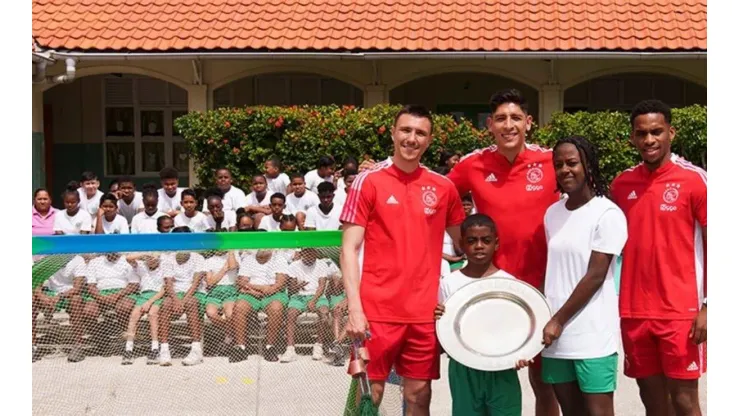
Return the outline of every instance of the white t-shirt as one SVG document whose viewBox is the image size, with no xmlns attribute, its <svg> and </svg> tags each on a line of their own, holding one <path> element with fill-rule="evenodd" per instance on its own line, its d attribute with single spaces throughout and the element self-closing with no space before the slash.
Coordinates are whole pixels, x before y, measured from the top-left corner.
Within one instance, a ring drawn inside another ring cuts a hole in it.
<svg viewBox="0 0 740 416">
<path fill-rule="evenodd" d="M 172 210 L 180 211 L 182 209 L 181 204 L 181 193 L 185 188 L 178 187 L 176 191 L 175 196 L 171 197 L 168 196 L 163 188 L 157 189 L 158 195 L 158 211 L 166 213 Z"/>
<path fill-rule="evenodd" d="M 142 193 L 138 191 L 134 193 L 134 197 L 131 204 L 127 204 L 121 199 L 118 200 L 118 213 L 124 217 L 130 225 L 133 218 L 139 211 L 139 210 L 144 208 L 143 201 Z"/>
<path fill-rule="evenodd" d="M 171 276 L 165 276 L 165 277 L 174 277 L 174 289 L 176 293 L 185 292 L 189 290 L 193 283 L 196 273 L 206 272 L 205 262 L 204 258 L 198 253 L 191 252 L 188 261 L 182 264 L 178 264 L 176 260 L 176 255 L 171 255 L 170 260 L 172 271 Z M 204 284 L 199 285 L 198 291 L 203 292 L 205 291 Z"/>
<path fill-rule="evenodd" d="M 515 277 L 508 273 L 502 270 L 500 270 L 490 275 L 477 278 L 469 277 L 463 274 L 461 270 L 457 270 L 443 277 L 440 282 L 439 293 L 439 299 L 440 303 L 444 303 L 454 293 L 467 284 L 478 280 L 482 278 L 507 278 L 514 279 Z"/>
<path fill-rule="evenodd" d="M 333 174 L 323 178 L 318 175 L 317 168 L 308 172 L 304 176 L 304 178 L 306 189 L 311 191 L 314 193 L 318 193 L 318 185 L 323 182 L 328 182 L 333 183 Z"/>
<path fill-rule="evenodd" d="M 443 277 L 448 275 L 451 274 L 451 269 L 450 265 L 446 260 L 442 259 L 440 275 Z"/>
<path fill-rule="evenodd" d="M 286 196 L 287 187 L 290 185 L 290 179 L 287 174 L 283 173 L 279 173 L 277 177 L 273 179 L 266 176 L 267 182 L 267 189 L 274 193 L 281 193 Z"/>
<path fill-rule="evenodd" d="M 445 232 L 443 242 L 443 254 L 446 254 L 452 256 L 457 256 L 457 253 L 455 252 L 453 239 L 452 238 L 447 232 Z"/>
<path fill-rule="evenodd" d="M 339 197 L 344 200 L 345 199 L 347 194 L 346 191 L 346 186 L 343 177 L 339 177 L 336 184 L 335 195 L 335 200 Z"/>
<path fill-rule="evenodd" d="M 227 230 L 232 227 L 236 227 L 236 215 L 235 211 L 230 211 L 224 210 L 224 218 L 221 224 L 222 230 Z M 212 215 L 207 215 L 203 221 L 204 230 L 215 229 L 216 227 L 216 223 Z"/>
<path fill-rule="evenodd" d="M 57 295 L 72 290 L 74 279 L 78 277 L 86 277 L 87 266 L 84 260 L 81 256 L 77 255 L 70 260 L 64 267 L 55 273 L 44 283 L 44 287 L 55 292 Z"/>
<path fill-rule="evenodd" d="M 561 337 L 541 353 L 546 357 L 569 359 L 583 359 L 604 357 L 617 351 L 620 334 L 618 304 L 614 280 L 616 258 L 621 252 L 627 240 L 627 225 L 625 216 L 619 208 L 607 198 L 595 197 L 586 204 L 574 211 L 570 211 L 565 207 L 566 197 L 549 207 L 545 215 L 545 230 L 548 242 L 548 253 L 545 283 L 545 294 L 554 314 L 562 307 L 586 273 L 592 251 L 614 255 L 603 285 L 590 300 L 564 327 Z"/>
<path fill-rule="evenodd" d="M 299 290 L 298 295 L 314 295 L 319 287 L 319 278 L 325 278 L 330 277 L 331 273 L 326 262 L 327 259 L 317 259 L 314 263 L 309 265 L 301 260 L 296 261 L 291 264 L 287 274 L 291 277 L 296 279 L 300 282 L 307 282 L 308 284 Z"/>
<path fill-rule="evenodd" d="M 92 218 L 88 212 L 81 207 L 74 216 L 69 216 L 67 210 L 60 210 L 55 214 L 53 228 L 53 232 L 61 231 L 66 235 L 78 235 L 82 231 L 86 231 L 90 232 L 93 231 Z"/>
<path fill-rule="evenodd" d="M 213 273 L 217 273 L 224 267 L 228 260 L 228 254 L 225 254 L 221 256 L 213 256 L 205 260 L 205 271 Z M 227 272 L 217 284 L 218 285 L 233 285 L 236 281 L 237 273 L 237 269 L 232 269 Z"/>
<path fill-rule="evenodd" d="M 136 214 L 132 220 L 131 227 L 131 234 L 147 234 L 158 233 L 157 226 L 157 219 L 162 216 L 166 215 L 165 213 L 158 211 L 154 215 L 150 216 L 143 212 Z"/>
<path fill-rule="evenodd" d="M 308 228 L 314 228 L 317 230 L 338 230 L 341 224 L 339 219 L 342 211 L 342 206 L 334 203 L 331 211 L 327 214 L 324 213 L 318 205 L 312 207 L 307 211 L 304 226 Z"/>
<path fill-rule="evenodd" d="M 286 205 L 285 212 L 291 214 L 296 214 L 299 212 L 307 213 L 311 207 L 316 206 L 320 203 L 319 197 L 314 193 L 308 190 L 306 190 L 302 196 L 298 197 L 293 193 L 286 196 Z"/>
<path fill-rule="evenodd" d="M 276 221 L 272 215 L 266 216 L 261 219 L 258 229 L 269 231 L 280 231 L 280 222 Z"/>
<path fill-rule="evenodd" d="M 125 218 L 121 215 L 117 215 L 112 222 L 108 222 L 103 215 L 102 222 L 103 230 L 104 234 L 130 234 L 129 225 Z"/>
<path fill-rule="evenodd" d="M 85 190 L 83 186 L 77 189 L 79 195 L 80 201 L 79 205 L 81 209 L 86 211 L 93 217 L 95 217 L 99 208 L 100 200 L 104 193 L 98 189 L 93 197 L 88 199 Z"/>
<path fill-rule="evenodd" d="M 250 284 L 259 285 L 271 285 L 275 283 L 278 273 L 287 274 L 289 267 L 287 263 L 283 257 L 273 254 L 268 261 L 262 264 L 258 261 L 256 257 L 248 257 L 240 264 L 238 276 L 248 278 Z"/>
<path fill-rule="evenodd" d="M 245 194 L 241 189 L 234 186 L 231 186 L 228 192 L 225 193 L 222 199 L 223 211 L 235 211 L 239 208 L 245 207 L 248 203 Z M 207 203 L 207 197 L 205 201 L 204 201 L 202 210 L 204 213 L 208 212 Z"/>
<path fill-rule="evenodd" d="M 208 216 L 207 216 L 201 212 L 196 211 L 194 216 L 192 218 L 187 216 L 184 211 L 175 216 L 174 221 L 174 227 L 188 226 L 193 232 L 202 232 L 208 229 L 206 223 Z M 227 217 L 229 211 L 225 211 L 225 217 Z"/>
<path fill-rule="evenodd" d="M 274 192 L 267 190 L 264 198 L 260 201 L 258 201 L 255 191 L 250 193 L 246 196 L 246 201 L 245 206 L 254 206 L 269 207 L 270 203 L 270 199 Z"/>
<path fill-rule="evenodd" d="M 114 289 L 123 289 L 130 283 L 138 283 L 139 279 L 131 266 L 127 261 L 123 255 L 116 261 L 111 263 L 104 255 L 90 261 L 87 267 L 87 274 L 86 276 L 88 284 L 95 284 L 99 290 Z"/>
<path fill-rule="evenodd" d="M 140 288 L 140 292 L 149 291 L 158 291 L 162 289 L 164 282 L 164 278 L 173 274 L 170 260 L 168 257 L 162 256 L 158 267 L 151 271 L 144 261 L 140 260 L 137 261 L 135 270 Z"/>
</svg>

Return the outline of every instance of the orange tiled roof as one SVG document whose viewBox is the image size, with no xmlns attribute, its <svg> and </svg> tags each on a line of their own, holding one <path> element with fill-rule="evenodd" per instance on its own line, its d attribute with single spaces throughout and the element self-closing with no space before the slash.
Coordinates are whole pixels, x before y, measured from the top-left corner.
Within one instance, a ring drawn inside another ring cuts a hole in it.
<svg viewBox="0 0 740 416">
<path fill-rule="evenodd" d="M 413 2 L 405 0 L 33 0 L 33 37 L 42 48 L 61 50 L 134 51 L 219 51 L 232 50 L 255 51 L 499 51 L 678 51 L 707 49 L 706 0 L 418 0 Z"/>
</svg>

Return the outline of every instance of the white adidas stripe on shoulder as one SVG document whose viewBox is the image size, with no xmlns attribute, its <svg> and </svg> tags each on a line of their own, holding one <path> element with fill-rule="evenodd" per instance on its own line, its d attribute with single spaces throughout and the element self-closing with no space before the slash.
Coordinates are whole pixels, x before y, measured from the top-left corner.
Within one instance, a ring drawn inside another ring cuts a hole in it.
<svg viewBox="0 0 740 416">
<path fill-rule="evenodd" d="M 429 168 L 423 165 L 420 166 L 425 169 L 428 172 L 438 177 L 440 177 L 454 185 L 454 182 L 453 182 L 445 175 L 440 174 Z"/>
<path fill-rule="evenodd" d="M 542 147 L 536 144 L 532 144 L 528 143 L 525 142 L 525 147 L 530 150 L 535 151 L 537 151 L 545 153 L 552 152 L 552 149 Z"/>
<path fill-rule="evenodd" d="M 371 174 L 378 172 L 391 166 L 390 158 L 389 158 L 381 162 L 377 163 L 371 168 L 359 173 L 353 182 L 350 189 L 352 191 L 345 203 L 345 210 L 347 214 L 345 218 L 343 214 L 343 221 L 353 222 L 357 212 L 357 205 L 360 197 L 362 185 L 367 177 Z"/>
<path fill-rule="evenodd" d="M 697 174 L 703 181 L 706 186 L 707 182 L 707 172 L 703 169 L 695 165 L 689 161 L 681 157 L 674 154 L 671 158 L 672 162 L 676 165 L 680 167 L 685 170 L 691 171 Z"/>
<path fill-rule="evenodd" d="M 498 149 L 496 145 L 495 145 L 490 146 L 485 148 L 477 149 L 461 157 L 458 163 L 463 161 L 468 158 L 473 156 L 482 154 L 486 152 L 494 152 Z"/>
</svg>

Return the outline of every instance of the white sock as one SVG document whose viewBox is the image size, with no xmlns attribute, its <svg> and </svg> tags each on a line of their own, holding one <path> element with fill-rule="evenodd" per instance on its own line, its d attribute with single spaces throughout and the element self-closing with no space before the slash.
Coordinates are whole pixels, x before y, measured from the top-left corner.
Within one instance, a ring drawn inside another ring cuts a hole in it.
<svg viewBox="0 0 740 416">
<path fill-rule="evenodd" d="M 125 344 L 125 350 L 129 352 L 132 351 L 133 351 L 134 343 L 134 341 L 132 340 L 127 340 Z"/>
<path fill-rule="evenodd" d="M 154 350 L 158 350 L 159 348 L 159 342 L 156 340 L 152 340 L 151 343 L 151 349 Z"/>
<path fill-rule="evenodd" d="M 162 343 L 160 346 L 161 351 L 164 352 L 169 352 L 169 343 Z"/>
<path fill-rule="evenodd" d="M 226 337 L 225 335 L 224 343 L 227 344 L 227 345 L 232 343 L 233 342 L 233 338 L 232 337 L 227 335 Z"/>
<path fill-rule="evenodd" d="M 201 342 L 193 342 L 191 346 L 191 349 L 195 351 L 202 351 L 202 346 Z"/>
<path fill-rule="evenodd" d="M 35 352 L 38 348 L 38 346 L 34 344 L 35 345 L 32 345 L 33 352 L 34 350 Z"/>
<path fill-rule="evenodd" d="M 293 346 L 287 346 L 286 351 L 286 353 L 295 353 L 295 347 Z M 269 346 L 268 347 L 269 349 Z"/>
<path fill-rule="evenodd" d="M 242 350 L 245 350 L 246 349 L 245 345 L 237 345 L 236 347 Z"/>
<path fill-rule="evenodd" d="M 314 347 L 323 347 L 323 344 L 318 342 L 314 344 Z"/>
</svg>

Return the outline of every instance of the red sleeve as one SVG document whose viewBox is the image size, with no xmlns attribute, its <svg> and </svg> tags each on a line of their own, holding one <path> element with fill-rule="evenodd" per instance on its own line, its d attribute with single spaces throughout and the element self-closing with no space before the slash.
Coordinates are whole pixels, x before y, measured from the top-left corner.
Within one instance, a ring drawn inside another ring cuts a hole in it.
<svg viewBox="0 0 740 416">
<path fill-rule="evenodd" d="M 469 179 L 468 168 L 470 164 L 471 160 L 463 160 L 455 165 L 452 170 L 448 173 L 447 178 L 449 178 L 457 189 L 457 191 L 461 196 L 471 191 L 471 187 Z"/>
<path fill-rule="evenodd" d="M 372 211 L 375 199 L 375 189 L 373 184 L 369 180 L 367 174 L 363 175 L 361 174 L 354 181 L 347 196 L 340 218 L 340 222 L 355 224 L 366 228 L 370 212 Z"/>
<path fill-rule="evenodd" d="M 450 190 L 448 200 L 446 224 L 447 227 L 458 225 L 464 221 L 465 217 L 465 213 L 462 204 L 461 199 L 454 186 L 451 184 L 449 185 Z"/>
</svg>

